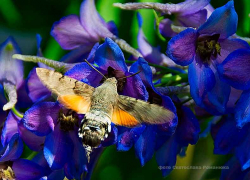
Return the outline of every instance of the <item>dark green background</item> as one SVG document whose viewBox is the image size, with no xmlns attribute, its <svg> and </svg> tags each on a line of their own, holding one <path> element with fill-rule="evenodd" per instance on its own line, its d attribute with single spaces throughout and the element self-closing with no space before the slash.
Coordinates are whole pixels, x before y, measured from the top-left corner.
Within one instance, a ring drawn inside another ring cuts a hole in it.
<svg viewBox="0 0 250 180">
<path fill-rule="evenodd" d="M 50 35 L 50 30 L 54 22 L 67 15 L 72 14 L 79 14 L 81 0 L 44 0 L 40 1 L 34 0 L 0 0 L 0 43 L 4 41 L 10 35 L 15 38 L 24 54 L 36 54 L 36 33 L 40 33 L 43 38 L 42 45 L 42 49 L 45 57 L 58 60 L 67 52 L 62 50 L 55 40 Z M 146 179 L 163 179 L 163 178 L 154 158 L 141 168 L 139 161 L 135 156 L 134 149 L 132 149 L 128 152 L 117 152 L 114 145 L 104 150 L 93 173 L 92 179 L 105 180 L 125 180 L 129 179 L 133 180 Z M 138 47 L 136 38 L 138 30 L 136 15 L 135 11 L 127 11 L 121 10 L 112 6 L 113 2 L 130 2 L 123 0 L 97 0 L 96 3 L 98 11 L 106 21 L 114 20 L 118 27 L 119 31 L 119 37 L 123 38 L 134 47 Z M 225 156 L 213 155 L 213 142 L 210 135 L 206 138 L 200 139 L 196 146 L 188 146 L 187 155 L 185 158 L 178 157 L 177 165 L 196 166 L 205 166 L 214 165 L 221 166 L 227 161 L 230 156 Z M 170 180 L 192 180 L 205 179 L 214 180 L 219 178 L 220 170 L 175 170 L 165 179 Z M 249 16 L 250 10 L 250 0 L 235 0 L 235 7 L 239 17 L 238 28 L 238 35 L 249 37 L 250 27 L 250 20 Z M 161 45 L 164 53 L 166 45 L 160 41 L 156 35 L 154 28 L 154 16 L 152 10 L 140 10 L 144 20 L 143 29 L 145 34 L 148 39 L 154 46 Z M 215 8 L 225 4 L 228 0 L 212 0 L 211 3 Z M 137 2 L 168 2 L 170 1 L 142 0 Z M 206 122 L 201 123 L 202 129 L 206 126 Z M 26 63 L 27 70 L 33 66 Z M 181 1 L 176 0 L 171 0 L 173 4 Z"/>
</svg>

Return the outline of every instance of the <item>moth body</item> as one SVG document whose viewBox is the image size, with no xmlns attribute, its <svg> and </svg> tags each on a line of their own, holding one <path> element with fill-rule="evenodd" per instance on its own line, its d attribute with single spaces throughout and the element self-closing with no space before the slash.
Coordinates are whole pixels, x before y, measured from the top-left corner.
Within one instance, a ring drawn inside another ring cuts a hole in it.
<svg viewBox="0 0 250 180">
<path fill-rule="evenodd" d="M 116 79 L 114 78 L 109 78 L 100 86 L 96 88 L 91 99 L 91 102 L 90 109 L 86 114 L 83 120 L 82 120 L 78 135 L 82 140 L 82 142 L 85 146 L 98 147 L 103 140 L 108 137 L 108 134 L 111 130 L 111 119 L 113 111 L 113 107 L 116 101 L 118 95 L 117 90 L 116 83 Z"/>
</svg>

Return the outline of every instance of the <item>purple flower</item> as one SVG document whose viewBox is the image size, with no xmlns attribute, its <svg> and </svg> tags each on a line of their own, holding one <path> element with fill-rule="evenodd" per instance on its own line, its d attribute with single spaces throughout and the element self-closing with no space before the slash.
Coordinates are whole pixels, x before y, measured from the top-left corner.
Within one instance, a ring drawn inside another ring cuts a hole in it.
<svg viewBox="0 0 250 180">
<path fill-rule="evenodd" d="M 82 144 L 77 135 L 79 123 L 79 117 L 68 110 L 63 110 L 58 103 L 54 102 L 42 102 L 34 105 L 24 114 L 24 118 L 22 120 L 23 125 L 30 131 L 40 137 L 46 136 L 43 150 L 44 156 L 49 166 L 53 170 L 58 170 L 64 168 L 65 173 L 69 179 L 75 178 L 79 179 L 81 175 L 85 170 L 86 161 L 85 150 Z"/>
<path fill-rule="evenodd" d="M 197 28 L 204 23 L 207 19 L 207 10 L 205 7 L 209 4 L 210 0 L 185 0 L 187 1 L 176 4 L 172 4 L 168 3 L 164 4 L 158 3 L 148 3 L 150 2 L 142 3 L 127 3 L 123 4 L 119 3 L 114 3 L 114 6 L 119 7 L 123 9 L 129 10 L 146 9 L 153 9 L 157 11 L 166 16 L 174 16 L 173 21 L 168 18 L 163 19 L 160 23 L 159 25 L 159 29 L 161 34 L 166 37 L 172 37 L 177 34 L 172 30 L 171 26 L 172 24 L 174 25 L 188 27 L 192 27 Z"/>
<path fill-rule="evenodd" d="M 18 159 L 21 155 L 23 150 L 23 141 L 31 150 L 35 151 L 39 151 L 42 150 L 45 137 L 39 137 L 27 130 L 23 125 L 20 118 L 15 115 L 11 112 L 10 111 L 5 122 L 4 123 L 3 128 L 1 134 L 2 155 L 0 159 L 0 162 L 4 162 L 6 161 Z"/>
<path fill-rule="evenodd" d="M 117 149 L 123 151 L 128 151 L 134 144 L 136 155 L 140 159 L 141 165 L 145 165 L 146 162 L 151 159 L 156 150 L 156 159 L 159 166 L 171 166 L 175 165 L 176 161 L 176 157 L 180 152 L 181 148 L 188 146 L 188 144 L 195 144 L 198 140 L 200 130 L 198 122 L 191 110 L 188 108 L 184 106 L 177 108 L 178 120 L 179 122 L 177 127 L 177 116 L 171 121 L 165 124 L 159 125 L 144 125 L 140 127 L 130 129 L 126 128 L 119 128 L 119 132 L 117 145 Z M 149 97 L 148 101 L 152 103 L 157 103 L 171 110 L 176 113 L 175 107 L 171 99 L 167 96 L 160 94 L 154 87 L 152 81 L 152 73 L 150 68 L 145 60 L 140 58 L 131 66 L 130 70 L 134 72 L 141 71 L 140 76 L 147 89 L 149 93 Z M 172 170 L 162 170 L 164 177 Z"/>
<path fill-rule="evenodd" d="M 211 134 L 214 140 L 214 153 L 217 154 L 234 154 L 234 157 L 225 164 L 225 166 L 229 166 L 229 169 L 222 170 L 221 177 L 221 179 L 248 179 L 249 175 L 250 160 L 249 145 L 250 135 L 249 137 L 250 127 L 248 123 L 244 127 L 240 128 L 237 127 L 233 117 L 234 116 L 230 115 L 222 118 L 217 124 L 213 125 L 211 130 Z"/>
<path fill-rule="evenodd" d="M 170 15 L 174 15 L 174 19 L 173 21 L 168 18 L 163 19 L 160 23 L 159 25 L 159 29 L 161 34 L 166 37 L 172 37 L 176 35 L 177 33 L 172 30 L 171 26 L 172 24 L 177 26 L 188 27 L 198 28 L 206 21 L 209 16 L 208 15 L 208 11 L 205 7 L 209 5 L 210 0 L 200 0 L 198 3 L 197 0 L 187 0 L 184 2 L 182 2 L 178 4 L 175 4 L 175 10 L 173 6 L 170 11 Z"/>
<path fill-rule="evenodd" d="M 229 37 L 235 33 L 237 28 L 237 22 L 238 18 L 234 8 L 233 1 L 229 1 L 226 5 L 216 9 L 211 15 L 207 21 L 196 30 L 189 28 L 183 31 L 171 39 L 168 44 L 167 53 L 170 58 L 178 64 L 184 66 L 189 65 L 188 74 L 191 94 L 197 105 L 205 109 L 212 114 L 221 114 L 226 113 L 226 108 L 230 92 L 230 86 L 220 80 L 216 66 L 225 60 L 229 53 L 237 49 L 244 48 L 246 49 L 250 47 L 246 42 L 239 39 L 233 39 Z"/>
<path fill-rule="evenodd" d="M 63 49 L 71 50 L 78 48 L 74 53 L 78 55 L 75 56 L 79 57 L 89 52 L 94 45 L 101 40 L 107 37 L 111 38 L 116 37 L 114 34 L 117 30 L 112 22 L 106 24 L 105 22 L 98 13 L 96 9 L 94 0 L 84 0 L 81 5 L 80 12 L 80 17 L 74 15 L 70 15 L 63 18 L 59 21 L 54 24 L 51 31 L 51 35 L 53 36 Z M 112 32 L 114 29 L 114 33 Z"/>
</svg>

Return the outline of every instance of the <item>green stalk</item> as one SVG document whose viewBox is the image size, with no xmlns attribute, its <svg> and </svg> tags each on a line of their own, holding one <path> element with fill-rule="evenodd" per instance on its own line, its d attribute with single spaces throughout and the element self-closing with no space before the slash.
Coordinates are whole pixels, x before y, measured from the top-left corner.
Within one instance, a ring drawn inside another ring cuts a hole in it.
<svg viewBox="0 0 250 180">
<path fill-rule="evenodd" d="M 22 114 L 14 107 L 11 109 L 13 113 L 17 116 L 21 118 L 23 118 L 23 114 Z"/>
</svg>

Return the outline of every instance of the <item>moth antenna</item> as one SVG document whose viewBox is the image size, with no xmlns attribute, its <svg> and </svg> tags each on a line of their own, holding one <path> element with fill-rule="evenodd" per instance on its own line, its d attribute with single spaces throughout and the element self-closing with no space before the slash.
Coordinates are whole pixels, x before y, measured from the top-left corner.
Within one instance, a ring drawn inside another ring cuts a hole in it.
<svg viewBox="0 0 250 180">
<path fill-rule="evenodd" d="M 134 76 L 140 73 L 142 71 L 139 71 L 131 75 L 120 78 L 118 80 L 130 77 Z"/>
<path fill-rule="evenodd" d="M 104 75 L 93 66 L 85 59 L 83 60 L 92 68 L 100 74 L 106 79 L 107 79 Z"/>
</svg>

